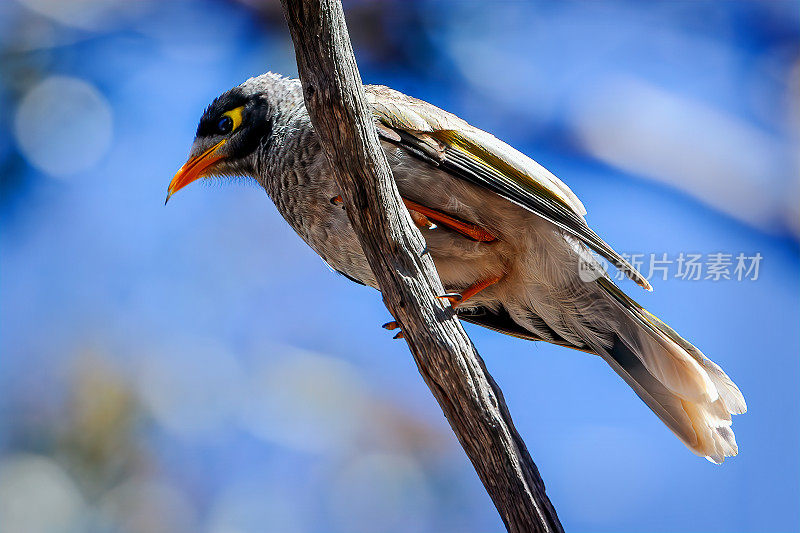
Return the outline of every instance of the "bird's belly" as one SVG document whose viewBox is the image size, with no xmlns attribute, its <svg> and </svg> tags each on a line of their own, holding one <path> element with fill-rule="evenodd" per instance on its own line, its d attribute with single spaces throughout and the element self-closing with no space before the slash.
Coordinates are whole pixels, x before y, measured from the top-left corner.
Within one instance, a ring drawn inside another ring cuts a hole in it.
<svg viewBox="0 0 800 533">
<path fill-rule="evenodd" d="M 307 196 L 309 204 L 302 214 L 290 223 L 309 246 L 333 269 L 361 283 L 377 288 L 377 284 L 355 233 L 350 224 L 345 211 L 342 207 L 331 202 L 338 194 L 333 187 L 322 187 L 312 196 Z"/>
<path fill-rule="evenodd" d="M 283 171 L 275 189 L 268 190 L 280 212 L 306 243 L 334 269 L 366 285 L 378 288 L 375 278 L 369 266 L 343 207 L 330 201 L 340 194 L 323 154 L 321 151 L 304 172 Z M 497 220 L 503 221 L 505 215 L 520 210 L 507 201 L 410 157 L 395 147 L 383 144 L 402 196 L 430 208 L 450 214 L 470 223 L 485 225 Z M 440 224 L 436 229 L 421 230 L 446 290 L 461 290 L 486 279 L 502 275 L 507 272 L 518 253 L 520 244 L 496 228 L 491 231 L 500 238 L 493 242 L 477 242 Z M 490 297 L 493 290 L 487 290 L 485 296 Z"/>
<path fill-rule="evenodd" d="M 283 213 L 288 222 L 312 249 L 332 268 L 366 285 L 379 288 L 343 207 L 332 203 L 331 199 L 339 195 L 331 178 L 329 184 L 315 187 L 303 186 L 304 205 L 291 214 Z M 474 241 L 439 224 L 436 229 L 421 229 L 422 233 L 443 283 L 448 290 L 462 289 L 498 273 L 503 269 L 504 257 L 508 252 L 502 242 L 487 243 Z"/>
<path fill-rule="evenodd" d="M 475 242 L 440 226 L 432 230 L 422 230 L 429 251 L 436 265 L 440 278 L 447 289 L 463 289 L 494 274 L 503 263 L 498 255 L 496 243 Z M 329 199 L 322 199 L 325 217 L 307 228 L 306 242 L 334 269 L 366 285 L 379 288 L 345 212 L 341 207 L 331 209 L 324 206 L 324 201 L 330 205 Z"/>
</svg>

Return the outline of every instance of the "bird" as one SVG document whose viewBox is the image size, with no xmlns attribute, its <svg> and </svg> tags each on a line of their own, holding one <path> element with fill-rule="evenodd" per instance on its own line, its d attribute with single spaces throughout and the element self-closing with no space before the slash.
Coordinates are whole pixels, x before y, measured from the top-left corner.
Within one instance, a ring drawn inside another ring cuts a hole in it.
<svg viewBox="0 0 800 533">
<path fill-rule="evenodd" d="M 645 290 L 653 290 L 646 278 L 587 225 L 585 206 L 567 185 L 538 163 L 485 131 L 431 104 L 378 84 L 363 86 L 382 147 L 407 210 L 426 240 L 425 253 L 430 253 L 447 294 L 441 295 L 463 320 L 521 339 L 547 342 L 600 356 L 692 452 L 718 465 L 739 451 L 731 426 L 732 415 L 747 412 L 743 394 L 723 370 L 683 337 L 624 293 L 611 278 L 605 266 L 606 260 Z M 202 114 L 187 161 L 169 183 L 167 198 L 197 179 L 234 176 L 254 179 L 264 189 L 288 224 L 333 270 L 358 283 L 380 290 L 348 218 L 340 193 L 305 106 L 300 80 L 270 72 L 250 79 L 217 97 Z M 397 322 L 389 322 L 386 329 L 397 329 Z"/>
</svg>

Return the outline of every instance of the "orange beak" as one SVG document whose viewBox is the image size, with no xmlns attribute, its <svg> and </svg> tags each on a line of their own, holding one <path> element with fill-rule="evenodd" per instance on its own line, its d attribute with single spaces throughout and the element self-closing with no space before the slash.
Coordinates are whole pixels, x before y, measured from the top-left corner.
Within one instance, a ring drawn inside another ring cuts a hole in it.
<svg viewBox="0 0 800 533">
<path fill-rule="evenodd" d="M 222 140 L 201 154 L 190 160 L 179 169 L 169 185 L 167 197 L 165 201 L 165 205 L 174 193 L 200 178 L 204 177 L 204 172 L 224 157 L 216 154 L 217 150 L 225 144 L 227 140 Z"/>
</svg>

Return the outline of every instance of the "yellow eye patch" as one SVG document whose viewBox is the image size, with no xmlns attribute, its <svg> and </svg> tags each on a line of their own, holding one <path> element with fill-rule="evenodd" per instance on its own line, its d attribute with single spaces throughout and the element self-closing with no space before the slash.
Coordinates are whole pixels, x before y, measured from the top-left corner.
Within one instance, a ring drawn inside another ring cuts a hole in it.
<svg viewBox="0 0 800 533">
<path fill-rule="evenodd" d="M 224 113 L 223 115 L 232 119 L 233 125 L 231 131 L 236 130 L 241 124 L 243 119 L 242 114 L 244 106 L 239 107 L 235 108 Z"/>
</svg>

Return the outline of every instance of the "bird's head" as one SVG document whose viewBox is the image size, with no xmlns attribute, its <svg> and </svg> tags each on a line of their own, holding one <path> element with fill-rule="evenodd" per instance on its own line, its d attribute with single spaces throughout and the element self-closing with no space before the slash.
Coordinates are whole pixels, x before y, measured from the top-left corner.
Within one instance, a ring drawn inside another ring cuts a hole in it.
<svg viewBox="0 0 800 533">
<path fill-rule="evenodd" d="M 252 79 L 216 98 L 206 110 L 200 120 L 188 160 L 175 175 L 168 188 L 167 201 L 174 193 L 200 178 L 216 176 L 255 176 L 256 153 L 260 147 L 268 142 L 274 120 L 276 108 L 288 80 L 277 75 L 269 73 Z"/>
</svg>

